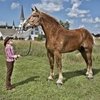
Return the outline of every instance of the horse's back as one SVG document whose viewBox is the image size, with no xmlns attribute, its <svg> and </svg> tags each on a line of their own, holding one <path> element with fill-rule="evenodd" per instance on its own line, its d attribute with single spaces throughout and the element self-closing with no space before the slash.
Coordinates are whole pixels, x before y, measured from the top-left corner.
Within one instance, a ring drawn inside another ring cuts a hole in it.
<svg viewBox="0 0 100 100">
<path fill-rule="evenodd" d="M 67 51 L 69 51 L 77 49 L 81 47 L 92 49 L 94 42 L 92 35 L 87 29 L 83 28 L 78 28 L 80 29 L 68 30 L 67 31 L 65 37 L 66 35 L 66 45 L 67 43 L 66 47 L 68 50 L 68 46 L 70 50 Z"/>
</svg>

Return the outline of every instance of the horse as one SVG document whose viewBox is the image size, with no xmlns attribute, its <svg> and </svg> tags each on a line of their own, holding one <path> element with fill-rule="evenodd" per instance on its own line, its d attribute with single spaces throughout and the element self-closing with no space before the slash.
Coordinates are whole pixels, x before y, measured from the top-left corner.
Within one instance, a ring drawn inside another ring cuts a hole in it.
<svg viewBox="0 0 100 100">
<path fill-rule="evenodd" d="M 92 36 L 90 32 L 87 29 L 83 28 L 76 29 L 70 30 L 65 29 L 55 18 L 39 10 L 35 7 L 35 9 L 32 8 L 32 13 L 28 18 L 23 24 L 23 28 L 26 29 L 28 28 L 26 27 L 36 27 L 40 25 L 42 28 L 45 34 L 46 40 L 45 44 L 47 51 L 47 55 L 49 60 L 50 66 L 50 77 L 49 75 L 48 80 L 53 80 L 54 78 L 54 68 L 55 62 L 58 70 L 58 80 L 56 82 L 57 84 L 61 84 L 62 86 L 63 82 L 62 67 L 62 63 L 61 61 L 62 57 L 62 53 L 66 53 L 71 52 L 77 50 L 81 53 L 82 56 L 86 63 L 87 67 L 87 69 L 86 74 L 87 78 L 91 79 L 93 78 L 92 63 L 92 53 L 94 41 Z"/>
</svg>

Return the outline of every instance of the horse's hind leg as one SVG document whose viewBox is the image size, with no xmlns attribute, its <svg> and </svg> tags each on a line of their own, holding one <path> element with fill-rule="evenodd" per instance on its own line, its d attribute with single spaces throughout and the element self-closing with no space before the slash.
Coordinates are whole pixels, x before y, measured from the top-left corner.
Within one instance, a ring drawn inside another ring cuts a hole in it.
<svg viewBox="0 0 100 100">
<path fill-rule="evenodd" d="M 93 78 L 92 65 L 92 50 L 87 48 L 81 47 L 79 50 L 87 65 L 87 70 L 86 74 L 88 78 Z"/>
<path fill-rule="evenodd" d="M 54 72 L 54 54 L 52 54 L 48 49 L 47 54 L 49 59 L 50 67 L 50 77 L 49 75 L 48 80 L 53 80 Z"/>
<path fill-rule="evenodd" d="M 92 50 L 90 49 L 86 49 L 87 62 L 87 70 L 86 74 L 89 79 L 93 78 L 92 65 Z"/>
</svg>

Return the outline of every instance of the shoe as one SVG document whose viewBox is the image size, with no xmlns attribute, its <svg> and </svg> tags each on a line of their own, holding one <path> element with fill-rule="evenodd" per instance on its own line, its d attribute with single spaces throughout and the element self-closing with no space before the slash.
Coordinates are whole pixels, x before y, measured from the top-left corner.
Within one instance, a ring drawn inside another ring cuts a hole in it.
<svg viewBox="0 0 100 100">
<path fill-rule="evenodd" d="M 11 90 L 16 87 L 12 85 L 11 86 L 7 86 L 6 88 L 7 90 Z"/>
</svg>

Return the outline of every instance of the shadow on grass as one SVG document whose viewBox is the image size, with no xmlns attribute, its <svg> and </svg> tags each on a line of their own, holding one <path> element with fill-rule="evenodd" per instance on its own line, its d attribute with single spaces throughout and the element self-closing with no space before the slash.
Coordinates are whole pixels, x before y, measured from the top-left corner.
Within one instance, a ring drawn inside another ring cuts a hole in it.
<svg viewBox="0 0 100 100">
<path fill-rule="evenodd" d="M 84 70 L 79 70 L 67 72 L 63 72 L 64 79 L 64 83 L 69 79 L 74 78 L 72 77 L 82 76 L 82 75 L 86 76 L 85 73 L 86 73 L 86 69 L 82 69 Z M 93 69 L 93 74 L 95 75 L 99 73 L 100 71 L 100 69 Z M 56 75 L 55 78 L 58 78 L 58 75 Z"/>
<path fill-rule="evenodd" d="M 29 78 L 28 78 L 24 80 L 14 84 L 15 87 L 21 85 L 34 81 L 38 81 L 34 79 L 36 79 L 40 77 L 38 76 L 34 76 Z"/>
</svg>

